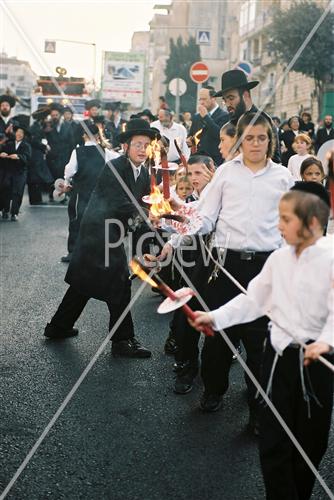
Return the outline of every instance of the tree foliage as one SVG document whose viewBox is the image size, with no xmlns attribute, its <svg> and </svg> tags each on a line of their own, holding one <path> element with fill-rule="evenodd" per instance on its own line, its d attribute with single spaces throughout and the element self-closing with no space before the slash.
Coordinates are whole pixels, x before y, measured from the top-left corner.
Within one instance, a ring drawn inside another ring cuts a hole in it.
<svg viewBox="0 0 334 500">
<path fill-rule="evenodd" d="M 196 106 L 197 85 L 192 81 L 189 75 L 189 71 L 192 64 L 197 61 L 201 60 L 199 46 L 197 45 L 194 37 L 190 37 L 188 42 L 184 44 L 180 35 L 175 43 L 173 39 L 170 39 L 170 54 L 166 64 L 165 73 L 165 83 L 169 83 L 174 78 L 182 78 L 187 83 L 187 90 L 185 94 L 180 97 L 180 112 L 186 111 L 195 112 Z M 171 109 L 175 109 L 175 97 L 171 95 L 167 87 L 165 97 Z"/>
<path fill-rule="evenodd" d="M 299 2 L 294 2 L 288 10 L 284 10 L 276 9 L 273 18 L 273 22 L 270 26 L 270 48 L 275 52 L 279 59 L 284 64 L 289 64 L 313 28 L 324 12 L 324 8 L 314 1 L 306 0 Z M 334 31 L 334 15 L 330 10 L 320 25 L 293 66 L 292 70 L 314 78 L 318 92 L 322 93 L 324 83 L 333 79 Z"/>
</svg>

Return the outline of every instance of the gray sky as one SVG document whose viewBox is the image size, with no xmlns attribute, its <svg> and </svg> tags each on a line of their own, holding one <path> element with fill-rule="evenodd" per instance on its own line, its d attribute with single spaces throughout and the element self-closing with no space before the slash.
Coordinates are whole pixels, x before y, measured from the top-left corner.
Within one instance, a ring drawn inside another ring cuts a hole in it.
<svg viewBox="0 0 334 500">
<path fill-rule="evenodd" d="M 2 44 L 0 48 L 10 55 L 29 61 L 34 71 L 38 74 L 50 74 L 49 70 L 42 65 L 47 64 L 53 73 L 56 66 L 64 66 L 68 71 L 68 76 L 83 76 L 88 78 L 93 75 L 94 47 L 61 42 L 57 42 L 57 54 L 44 54 L 44 39 L 57 39 L 75 40 L 87 42 L 95 42 L 97 46 L 97 66 L 100 70 L 100 56 L 102 50 L 118 51 L 128 51 L 131 46 L 131 36 L 134 31 L 149 30 L 148 24 L 154 14 L 153 6 L 158 2 L 154 0 L 119 0 L 71 1 L 67 2 L 63 0 L 53 1 L 3 0 L 0 15 L 0 39 Z M 171 3 L 167 0 L 159 3 Z"/>
</svg>

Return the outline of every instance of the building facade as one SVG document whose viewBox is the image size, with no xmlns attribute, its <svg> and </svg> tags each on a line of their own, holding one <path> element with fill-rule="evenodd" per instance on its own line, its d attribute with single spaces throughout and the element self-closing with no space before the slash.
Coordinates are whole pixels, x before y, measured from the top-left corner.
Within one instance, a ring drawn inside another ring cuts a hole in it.
<svg viewBox="0 0 334 500">
<path fill-rule="evenodd" d="M 24 104 L 29 105 L 32 89 L 36 86 L 37 76 L 33 71 L 27 61 L 20 60 L 15 57 L 10 57 L 5 53 L 0 53 L 0 93 L 10 93 L 18 98 L 18 102 L 15 108 L 15 113 L 17 114 L 23 112 L 29 113 L 29 108 L 22 106 Z"/>
</svg>

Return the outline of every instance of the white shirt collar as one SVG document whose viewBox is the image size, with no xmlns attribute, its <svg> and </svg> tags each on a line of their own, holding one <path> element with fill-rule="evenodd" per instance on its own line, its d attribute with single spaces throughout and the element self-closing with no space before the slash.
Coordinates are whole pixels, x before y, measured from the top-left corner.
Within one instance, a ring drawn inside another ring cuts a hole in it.
<svg viewBox="0 0 334 500">
<path fill-rule="evenodd" d="M 216 106 L 210 111 L 209 112 L 210 116 L 212 116 L 215 111 L 219 108 L 219 106 L 217 103 Z"/>
<path fill-rule="evenodd" d="M 23 141 L 15 141 L 15 148 L 17 149 L 21 143 Z"/>
<path fill-rule="evenodd" d="M 4 117 L 1 113 L 0 115 L 1 117 L 5 123 L 6 124 L 8 123 L 11 118 L 11 117 L 10 115 L 6 117 Z"/>
<path fill-rule="evenodd" d="M 130 164 L 132 168 L 135 181 L 136 181 L 139 176 L 141 172 L 141 167 L 142 169 L 143 164 L 137 166 L 129 159 Z"/>
</svg>

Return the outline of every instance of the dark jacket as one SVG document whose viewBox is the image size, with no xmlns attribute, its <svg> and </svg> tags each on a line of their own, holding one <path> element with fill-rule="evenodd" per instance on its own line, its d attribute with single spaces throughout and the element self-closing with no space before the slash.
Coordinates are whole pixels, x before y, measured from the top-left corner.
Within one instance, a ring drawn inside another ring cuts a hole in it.
<svg viewBox="0 0 334 500">
<path fill-rule="evenodd" d="M 54 179 L 63 178 L 64 174 L 64 168 L 70 159 L 71 153 L 74 148 L 74 139 L 71 125 L 67 122 L 62 122 L 59 132 L 58 132 L 56 127 L 52 127 L 51 130 L 46 132 L 46 138 L 51 149 L 47 156 L 47 162 Z"/>
<path fill-rule="evenodd" d="M 316 144 L 316 151 L 318 151 L 321 146 L 326 142 L 330 140 L 334 139 L 334 129 L 333 127 L 329 129 L 329 134 L 324 126 L 323 128 L 319 128 L 316 135 L 315 146 Z"/>
<path fill-rule="evenodd" d="M 12 177 L 22 177 L 24 187 L 26 176 L 27 170 L 31 157 L 31 148 L 29 144 L 24 140 L 19 144 L 19 148 L 15 149 L 15 141 L 9 141 L 1 147 L 1 152 L 5 152 L 9 155 L 13 154 L 17 154 L 19 158 L 18 160 L 7 159 L 5 158 L 0 158 L 0 191 L 6 188 L 10 185 Z"/>
<path fill-rule="evenodd" d="M 118 303 L 121 299 L 124 287 L 128 285 L 128 278 L 129 274 L 126 254 L 124 248 L 123 242 L 125 234 L 129 228 L 129 219 L 135 220 L 138 214 L 137 209 L 119 182 L 113 170 L 115 169 L 139 203 L 142 203 L 142 197 L 150 192 L 150 181 L 148 172 L 143 166 L 137 182 L 135 182 L 131 165 L 126 157 L 122 156 L 105 165 L 94 189 L 83 217 L 78 238 L 65 280 L 83 295 L 102 300 L 108 300 Z M 125 229 L 122 236 L 120 226 Z M 107 247 L 114 243 L 114 248 Z M 109 219 L 114 219 L 113 224 Z"/>
<path fill-rule="evenodd" d="M 45 144 L 41 141 L 46 138 L 44 132 L 43 125 L 39 121 L 35 121 L 30 128 L 30 142 L 32 153 L 30 164 L 28 171 L 28 178 L 27 180 L 28 184 L 42 184 L 40 183 L 51 184 L 53 181 L 53 177 L 50 171 L 46 160 L 47 148 Z"/>
<path fill-rule="evenodd" d="M 212 115 L 207 114 L 203 119 L 198 112 L 193 118 L 189 134 L 190 136 L 194 136 L 202 128 L 202 132 L 199 137 L 200 141 L 197 147 L 198 152 L 205 154 L 205 153 L 213 159 L 216 165 L 220 165 L 223 161 L 218 148 L 220 140 L 220 129 L 225 123 L 229 121 L 229 114 L 225 112 L 219 107 Z"/>
</svg>

